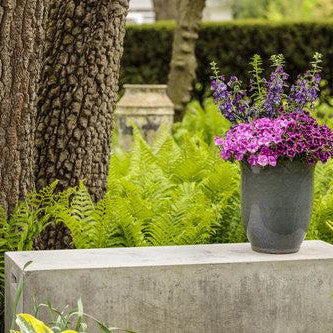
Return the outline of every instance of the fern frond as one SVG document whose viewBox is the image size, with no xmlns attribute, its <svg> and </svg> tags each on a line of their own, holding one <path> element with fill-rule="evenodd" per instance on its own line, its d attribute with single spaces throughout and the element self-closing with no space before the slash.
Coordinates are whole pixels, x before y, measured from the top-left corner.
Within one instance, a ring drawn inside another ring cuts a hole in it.
<svg viewBox="0 0 333 333">
<path fill-rule="evenodd" d="M 155 157 L 152 151 L 152 149 L 145 141 L 142 137 L 137 127 L 133 128 L 134 139 L 134 143 L 132 149 L 131 159 L 130 160 L 129 175 L 132 176 L 138 175 L 138 173 L 143 172 L 152 164 L 155 162 Z"/>
<path fill-rule="evenodd" d="M 159 129 L 157 136 L 152 146 L 152 151 L 154 155 L 158 154 L 161 148 L 170 137 L 170 129 L 162 124 L 160 128 Z"/>
<path fill-rule="evenodd" d="M 136 219 L 131 213 L 132 208 L 127 200 L 122 198 L 111 198 L 111 202 L 113 207 L 117 207 L 117 211 L 113 215 L 114 222 L 116 226 L 118 237 L 116 237 L 117 243 L 119 247 L 119 245 L 127 247 L 143 246 L 147 245 L 145 240 L 143 231 L 144 227 L 142 219 Z"/>
<path fill-rule="evenodd" d="M 213 201 L 211 202 L 217 202 L 223 200 L 228 200 L 234 193 L 239 191 L 239 183 L 240 179 L 239 170 L 237 165 L 226 162 L 218 161 L 207 173 L 205 178 L 200 185 L 205 194 Z"/>
<path fill-rule="evenodd" d="M 113 153 L 111 156 L 110 161 L 108 180 L 109 184 L 113 179 L 117 179 L 125 176 L 128 174 L 130 165 L 131 165 L 131 155 L 128 153 L 121 150 L 121 151 L 116 154 Z"/>
<path fill-rule="evenodd" d="M 89 193 L 82 182 L 80 182 L 79 186 L 71 202 L 68 206 L 61 203 L 56 204 L 53 208 L 52 212 L 52 216 L 55 220 L 56 223 L 61 222 L 65 224 L 69 229 L 71 233 L 75 247 L 80 248 L 88 248 L 92 247 L 93 238 L 93 234 L 92 230 L 94 226 L 95 222 L 94 218 L 95 206 L 93 202 Z"/>
</svg>

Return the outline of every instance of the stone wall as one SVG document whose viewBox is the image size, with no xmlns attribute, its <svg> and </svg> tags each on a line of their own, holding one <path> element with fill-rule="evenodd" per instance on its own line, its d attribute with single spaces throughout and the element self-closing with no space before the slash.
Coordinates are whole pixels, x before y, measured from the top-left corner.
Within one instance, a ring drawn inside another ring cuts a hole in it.
<svg viewBox="0 0 333 333">
<path fill-rule="evenodd" d="M 50 301 L 53 305 L 61 308 L 67 304 L 75 306 L 77 299 L 81 297 L 86 311 L 111 325 L 144 333 L 190 332 L 201 333 L 264 333 L 273 332 L 292 333 L 296 332 L 325 333 L 332 331 L 333 303 L 331 296 L 333 289 L 333 246 L 320 241 L 306 241 L 298 254 L 274 255 L 251 252 L 249 244 L 237 244 L 136 248 L 77 250 L 49 251 L 6 253 L 6 319 L 9 324 L 14 294 L 24 265 L 29 259 L 33 261 L 24 274 L 24 286 L 23 297 L 19 310 L 26 312 L 32 311 L 35 296 L 38 302 Z"/>
</svg>

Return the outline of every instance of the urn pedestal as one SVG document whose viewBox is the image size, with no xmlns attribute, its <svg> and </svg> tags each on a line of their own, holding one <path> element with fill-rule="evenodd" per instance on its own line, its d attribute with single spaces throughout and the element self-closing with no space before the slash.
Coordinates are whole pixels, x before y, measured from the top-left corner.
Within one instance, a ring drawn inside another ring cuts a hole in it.
<svg viewBox="0 0 333 333">
<path fill-rule="evenodd" d="M 116 110 L 116 114 L 118 134 L 118 138 L 120 146 L 126 149 L 130 148 L 131 144 L 133 141 L 133 125 L 137 126 L 141 132 L 143 137 L 149 144 L 153 143 L 156 137 L 157 133 L 161 126 L 171 130 L 174 118 L 174 106 L 166 92 L 167 85 L 126 84 L 124 85 L 125 91 L 124 95 L 118 102 Z"/>
</svg>

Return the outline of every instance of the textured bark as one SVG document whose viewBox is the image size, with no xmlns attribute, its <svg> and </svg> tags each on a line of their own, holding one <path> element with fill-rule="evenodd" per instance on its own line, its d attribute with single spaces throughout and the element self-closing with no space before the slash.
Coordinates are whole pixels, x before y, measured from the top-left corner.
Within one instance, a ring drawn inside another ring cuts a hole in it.
<svg viewBox="0 0 333 333">
<path fill-rule="evenodd" d="M 123 39 L 125 31 L 125 20 L 128 4 L 127 0 L 110 1 L 106 0 L 74 0 L 58 1 L 51 1 L 46 41 L 45 62 L 43 68 L 40 95 L 38 106 L 37 130 L 36 135 L 37 159 L 36 184 L 39 189 L 59 178 L 61 188 L 78 185 L 79 180 L 85 180 L 85 184 L 95 199 L 100 199 L 105 193 L 108 170 L 108 164 L 110 152 L 110 140 L 112 121 L 112 112 L 117 96 L 120 60 L 123 49 Z"/>
<path fill-rule="evenodd" d="M 34 250 L 62 249 L 69 249 L 73 248 L 72 237 L 69 229 L 62 223 L 50 223 L 44 230 L 34 241 Z"/>
<path fill-rule="evenodd" d="M 112 113 L 117 97 L 119 69 L 123 48 L 123 40 L 125 32 L 125 21 L 128 8 L 128 0 L 51 0 L 50 5 L 41 87 L 39 94 L 36 139 L 37 154 L 36 187 L 41 188 L 58 179 L 60 191 L 70 186 L 77 186 L 80 180 L 84 180 L 89 191 L 95 200 L 101 199 L 106 190 L 110 149 L 110 139 L 112 127 Z M 65 240 L 61 245 L 62 236 L 66 236 L 62 225 L 58 227 L 51 226 L 36 242 L 35 248 L 69 247 Z"/>
<path fill-rule="evenodd" d="M 177 28 L 175 30 L 173 44 L 172 56 L 168 81 L 168 94 L 175 106 L 175 120 L 178 121 L 182 119 L 185 105 L 190 101 L 192 88 L 192 83 L 195 78 L 195 73 L 197 65 L 195 54 L 195 47 L 198 36 L 198 31 L 202 17 L 202 13 L 205 5 L 205 0 L 181 0 L 180 4 Z"/>
<path fill-rule="evenodd" d="M 45 8 L 43 0 L 1 0 L 0 5 L 0 19 L 1 23 L 0 30 L 0 120 L 0 203 L 7 213 L 11 212 L 18 200 L 24 197 L 33 187 L 34 179 L 33 175 L 35 119 L 36 115 L 35 111 L 36 89 L 40 71 L 40 50 L 42 49 Z"/>
<path fill-rule="evenodd" d="M 178 12 L 181 0 L 153 0 L 153 4 L 155 15 L 155 19 L 158 20 L 177 20 Z"/>
</svg>

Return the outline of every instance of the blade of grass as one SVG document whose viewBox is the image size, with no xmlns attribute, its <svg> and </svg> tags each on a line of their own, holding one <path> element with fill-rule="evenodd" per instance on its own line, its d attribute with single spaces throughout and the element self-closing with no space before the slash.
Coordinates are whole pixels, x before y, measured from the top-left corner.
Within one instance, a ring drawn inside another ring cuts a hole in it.
<svg viewBox="0 0 333 333">
<path fill-rule="evenodd" d="M 13 330 L 15 325 L 16 316 L 18 304 L 22 294 L 23 289 L 24 273 L 25 269 L 32 263 L 32 261 L 28 261 L 24 266 L 23 269 L 23 273 L 18 285 L 18 287 L 15 295 L 13 307 L 13 316 L 10 329 Z"/>
</svg>

